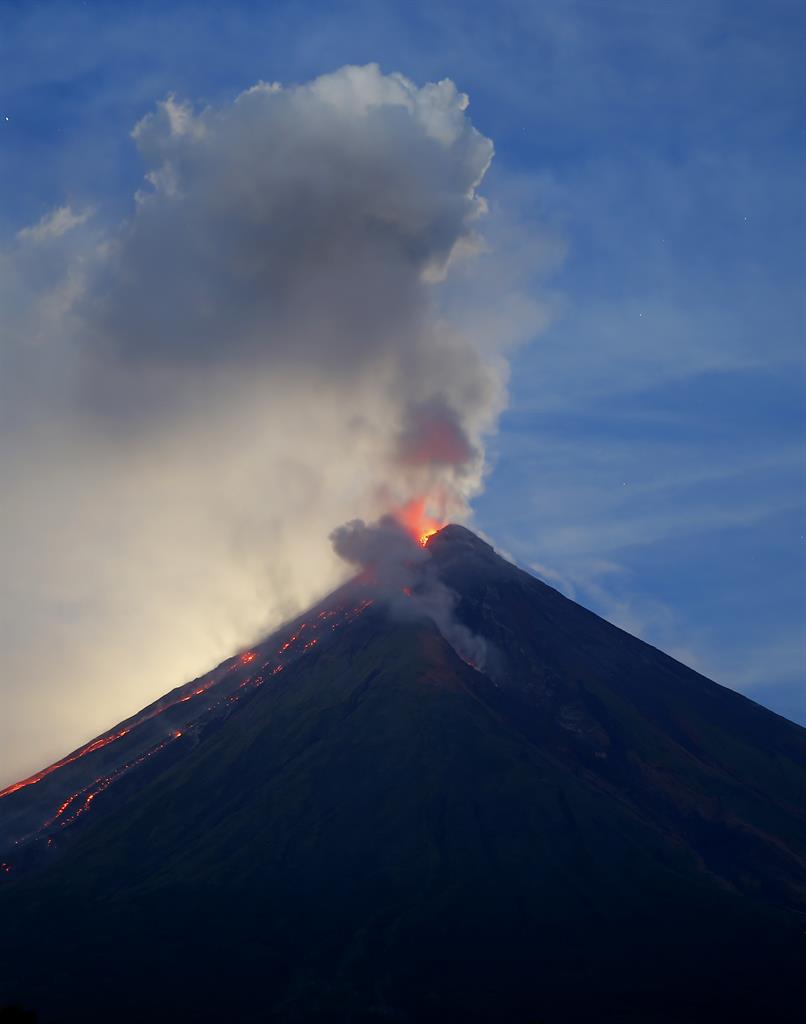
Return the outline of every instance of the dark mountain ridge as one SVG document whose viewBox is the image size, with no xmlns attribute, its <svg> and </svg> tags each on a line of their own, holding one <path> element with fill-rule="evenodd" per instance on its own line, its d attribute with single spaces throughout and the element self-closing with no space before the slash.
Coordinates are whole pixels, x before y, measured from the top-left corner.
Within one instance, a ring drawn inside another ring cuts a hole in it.
<svg viewBox="0 0 806 1024">
<path fill-rule="evenodd" d="M 114 737 L 0 799 L 0 834 L 11 870 L 0 887 L 0 998 L 38 1006 L 45 1020 L 424 1021 L 632 1021 L 800 1020 L 806 925 L 806 731 L 707 679 L 594 615 L 510 564 L 469 531 L 451 525 L 429 539 L 429 567 L 456 596 L 455 617 L 488 644 L 482 672 L 464 661 L 427 617 L 391 614 L 359 578 L 282 631 L 105 734 Z"/>
</svg>

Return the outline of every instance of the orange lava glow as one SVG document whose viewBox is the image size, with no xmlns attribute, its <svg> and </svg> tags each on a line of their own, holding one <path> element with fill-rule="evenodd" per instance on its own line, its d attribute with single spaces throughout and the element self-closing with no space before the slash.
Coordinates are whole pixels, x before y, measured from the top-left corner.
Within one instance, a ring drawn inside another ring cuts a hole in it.
<svg viewBox="0 0 806 1024">
<path fill-rule="evenodd" d="M 397 520 L 421 546 L 425 547 L 430 537 L 437 533 L 444 524 L 427 513 L 428 498 L 419 498 L 410 501 L 395 512 L 394 516 Z"/>
<path fill-rule="evenodd" d="M 28 778 L 13 784 L 0 791 L 0 799 L 14 792 L 39 782 L 56 770 L 74 762 L 80 758 L 104 747 L 128 734 L 130 730 L 126 728 L 117 732 L 94 740 L 88 744 Z"/>
<path fill-rule="evenodd" d="M 41 837 L 55 826 L 61 829 L 68 827 L 90 810 L 96 797 L 114 785 L 119 779 L 166 749 L 168 745 L 194 729 L 199 719 L 191 719 L 180 728 L 173 728 L 164 739 L 69 795 L 60 804 L 46 821 L 34 831 L 16 840 L 16 846 Z M 257 651 L 243 653 L 223 674 L 218 670 L 192 691 L 147 712 L 130 721 L 130 725 L 93 741 L 31 777 L 8 787 L 0 793 L 0 798 L 39 781 L 57 769 L 73 763 L 84 756 L 98 750 L 136 730 L 139 726 L 176 706 L 208 692 L 240 666 L 249 664 L 257 658 Z M 353 621 L 372 605 L 372 599 L 364 599 L 354 607 L 339 607 L 318 612 L 317 621 L 300 623 L 262 666 L 272 676 L 282 672 L 292 660 L 317 646 L 322 638 L 316 634 L 320 629 L 335 630 Z M 241 692 L 233 692 L 204 707 L 208 710 L 238 703 L 242 696 Z M 237 691 L 262 687 L 266 676 L 245 677 L 238 683 Z M 0 862 L 0 873 L 10 873 L 11 866 Z M 48 837 L 48 845 L 52 845 L 52 837 Z"/>
</svg>

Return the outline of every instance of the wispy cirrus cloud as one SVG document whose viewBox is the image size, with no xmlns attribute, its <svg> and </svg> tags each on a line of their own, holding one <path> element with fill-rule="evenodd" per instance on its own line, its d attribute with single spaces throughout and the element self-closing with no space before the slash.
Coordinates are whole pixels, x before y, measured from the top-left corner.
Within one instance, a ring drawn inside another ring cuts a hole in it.
<svg viewBox="0 0 806 1024">
<path fill-rule="evenodd" d="M 65 205 L 57 208 L 44 215 L 36 224 L 20 229 L 17 233 L 17 239 L 22 242 L 40 242 L 50 239 L 58 238 L 86 222 L 92 214 L 91 210 L 74 211 L 71 206 Z"/>
</svg>

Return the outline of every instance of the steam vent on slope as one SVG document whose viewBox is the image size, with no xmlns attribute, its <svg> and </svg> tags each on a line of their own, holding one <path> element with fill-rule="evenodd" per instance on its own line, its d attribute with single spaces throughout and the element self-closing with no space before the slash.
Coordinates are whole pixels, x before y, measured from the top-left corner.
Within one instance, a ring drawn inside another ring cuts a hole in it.
<svg viewBox="0 0 806 1024">
<path fill-rule="evenodd" d="M 640 1022 L 793 1021 L 801 1019 L 806 922 L 806 731 L 707 679 L 594 615 L 508 562 L 464 527 L 427 525 L 397 569 L 371 566 L 297 620 L 0 795 L 0 1002 L 35 1006 L 42 1021 L 153 1021 Z M 360 550 L 362 523 L 333 535 L 346 553 Z"/>
</svg>

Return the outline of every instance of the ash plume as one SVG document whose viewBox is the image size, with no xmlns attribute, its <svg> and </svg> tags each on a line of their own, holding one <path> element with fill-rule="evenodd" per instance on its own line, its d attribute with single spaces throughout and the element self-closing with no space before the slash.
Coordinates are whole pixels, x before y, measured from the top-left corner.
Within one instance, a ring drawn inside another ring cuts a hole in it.
<svg viewBox="0 0 806 1024">
<path fill-rule="evenodd" d="M 353 520 L 335 529 L 330 535 L 335 553 L 348 564 L 365 572 L 369 583 L 376 595 L 388 601 L 398 600 L 403 591 L 412 587 L 418 581 L 418 571 L 429 558 L 428 552 L 391 516 L 387 515 L 374 524 L 368 525 L 361 519 Z"/>
<path fill-rule="evenodd" d="M 55 202 L 57 212 L 15 232 L 2 254 L 2 412 L 7 526 L 1 548 L 10 589 L 2 628 L 3 676 L 14 685 L 14 711 L 0 728 L 0 780 L 33 769 L 245 644 L 340 582 L 346 569 L 327 542 L 334 524 L 361 517 L 369 521 L 418 499 L 440 520 L 463 518 L 484 474 L 484 441 L 505 401 L 505 347 L 538 327 L 542 316 L 533 300 L 515 301 L 511 266 L 500 274 L 480 235 L 488 207 L 478 192 L 494 147 L 469 121 L 466 97 L 448 80 L 422 86 L 370 66 L 348 67 L 290 88 L 260 81 L 228 103 L 202 108 L 168 95 L 130 133 L 145 176 L 123 222 L 114 222 L 91 196 L 78 206 Z M 505 277 L 508 310 L 497 321 L 491 290 Z"/>
<path fill-rule="evenodd" d="M 405 527 L 392 516 L 386 515 L 371 525 L 356 519 L 331 532 L 331 539 L 335 553 L 354 568 L 359 569 L 375 600 L 380 600 L 399 618 L 424 618 L 430 620 L 462 659 L 481 672 L 486 667 L 488 651 L 485 639 L 475 634 L 455 616 L 457 597 L 437 576 L 428 550 L 417 542 Z"/>
</svg>

